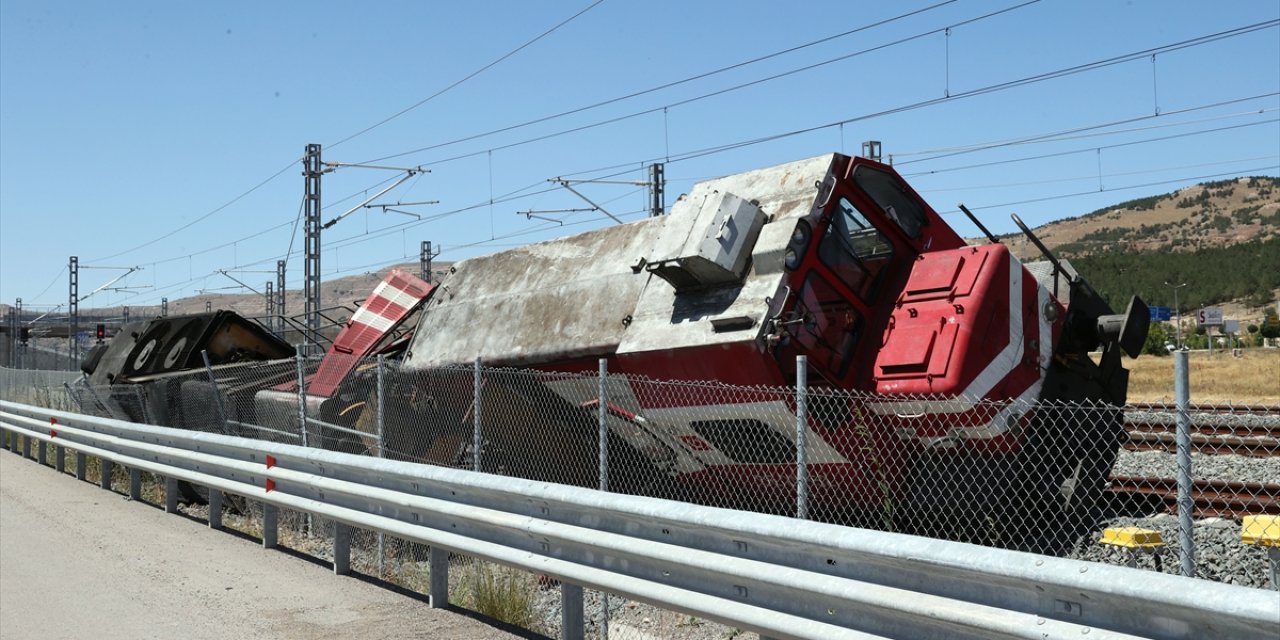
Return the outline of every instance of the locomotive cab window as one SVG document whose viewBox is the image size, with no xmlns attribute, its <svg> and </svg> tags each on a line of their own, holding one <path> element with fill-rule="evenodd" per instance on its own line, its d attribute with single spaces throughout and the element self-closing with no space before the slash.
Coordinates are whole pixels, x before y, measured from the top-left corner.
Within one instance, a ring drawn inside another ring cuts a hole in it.
<svg viewBox="0 0 1280 640">
<path fill-rule="evenodd" d="M 926 215 L 920 202 L 909 194 L 904 186 L 892 174 L 861 164 L 854 169 L 853 178 L 855 184 L 873 200 L 889 218 L 897 224 L 909 238 L 915 239 L 920 236 L 921 229 L 926 223 Z"/>
<path fill-rule="evenodd" d="M 820 260 L 863 300 L 868 301 L 873 297 L 878 279 L 893 253 L 892 243 L 866 219 L 847 199 L 841 198 L 833 209 L 831 221 L 821 241 L 818 252 Z"/>
</svg>

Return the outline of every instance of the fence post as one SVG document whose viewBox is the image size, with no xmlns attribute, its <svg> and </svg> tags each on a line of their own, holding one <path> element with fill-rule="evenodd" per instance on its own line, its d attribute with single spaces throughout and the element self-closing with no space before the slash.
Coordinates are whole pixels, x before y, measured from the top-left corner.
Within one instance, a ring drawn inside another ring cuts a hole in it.
<svg viewBox="0 0 1280 640">
<path fill-rule="evenodd" d="M 481 468 L 482 431 L 481 426 L 481 389 L 482 385 L 481 358 L 477 356 L 475 362 L 473 380 L 473 452 L 472 461 L 473 471 L 479 472 Z"/>
<path fill-rule="evenodd" d="M 1190 400 L 1188 361 L 1188 351 L 1179 350 L 1174 353 L 1175 394 L 1177 411 L 1176 422 L 1177 478 L 1178 492 L 1177 501 L 1179 524 L 1179 538 L 1181 554 L 1181 572 L 1185 577 L 1195 577 L 1195 564 L 1192 515 L 1193 509 L 1192 490 L 1191 445 L 1189 412 Z"/>
<path fill-rule="evenodd" d="M 301 443 L 303 447 L 309 446 L 308 427 L 305 392 L 305 380 L 304 361 L 302 353 L 305 345 L 299 345 L 295 357 L 298 388 L 297 393 L 299 417 L 299 421 L 301 432 Z"/>
<path fill-rule="evenodd" d="M 376 429 L 378 448 L 378 458 L 385 458 L 385 382 L 384 378 L 385 366 L 385 356 L 380 353 L 377 357 L 376 380 L 376 399 L 377 403 L 376 416 Z M 377 535 L 378 573 L 378 578 L 382 578 L 385 573 L 385 534 L 379 530 Z"/>
<path fill-rule="evenodd" d="M 796 510 L 797 518 L 808 519 L 808 484 L 807 449 L 807 355 L 798 355 L 796 361 L 796 462 L 797 466 L 796 475 Z"/>
<path fill-rule="evenodd" d="M 208 356 L 207 350 L 202 350 L 201 354 L 211 385 L 212 383 L 215 403 L 219 416 L 221 420 L 223 433 L 229 433 L 228 426 L 228 417 L 222 401 L 221 394 L 210 360 Z"/>
<path fill-rule="evenodd" d="M 607 360 L 601 357 L 598 362 L 598 437 L 599 463 L 598 482 L 600 491 L 608 491 L 609 469 L 607 413 L 608 402 L 606 385 L 607 375 Z"/>
<path fill-rule="evenodd" d="M 599 490 L 604 491 L 609 491 L 609 458 L 607 417 L 608 413 L 607 381 L 608 367 L 606 358 L 600 358 L 598 362 L 599 375 L 598 384 L 598 410 Z M 603 640 L 607 640 L 609 636 L 609 593 L 601 592 L 602 603 L 600 629 L 599 635 Z"/>
</svg>

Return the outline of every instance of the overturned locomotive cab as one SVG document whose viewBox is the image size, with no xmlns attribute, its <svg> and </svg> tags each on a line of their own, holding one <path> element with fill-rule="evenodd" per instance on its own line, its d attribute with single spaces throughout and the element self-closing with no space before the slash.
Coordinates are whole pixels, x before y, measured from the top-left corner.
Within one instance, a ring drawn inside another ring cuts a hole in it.
<svg viewBox="0 0 1280 640">
<path fill-rule="evenodd" d="M 486 366 L 558 372 L 590 372 L 605 358 L 611 375 L 609 423 L 610 436 L 635 470 L 708 496 L 753 496 L 755 502 L 793 499 L 796 426 L 787 400 L 735 391 L 708 397 L 678 397 L 641 379 L 709 381 L 736 386 L 795 384 L 797 356 L 807 356 L 809 387 L 858 392 L 863 400 L 831 402 L 811 414 L 807 439 L 811 504 L 833 512 L 878 507 L 890 498 L 921 513 L 939 505 L 939 486 L 980 483 L 989 505 L 946 504 L 947 509 L 992 508 L 996 502 L 1066 507 L 1069 497 L 1100 494 L 1119 444 L 1128 376 L 1119 359 L 1122 348 L 1134 357 L 1146 334 L 1147 310 L 1136 297 L 1125 315 L 1114 314 L 1071 266 L 1047 253 L 1045 262 L 1024 265 L 1001 243 L 970 247 L 891 167 L 868 159 L 833 154 L 698 183 L 668 214 L 461 261 L 427 298 L 403 364 L 405 371 L 435 371 L 483 360 Z M 517 451 L 532 478 L 594 477 L 589 455 L 570 462 L 564 452 L 590 450 L 595 440 L 594 388 L 588 383 L 488 373 L 481 408 L 487 448 Z M 432 414 L 452 423 L 468 415 L 469 381 L 458 375 L 451 393 L 428 393 Z M 435 426 L 441 440 L 420 445 L 441 455 L 462 456 L 468 444 L 457 424 Z M 1031 463 L 1038 473 L 1014 476 Z M 1101 347 L 1100 362 L 1087 355 Z"/>
</svg>

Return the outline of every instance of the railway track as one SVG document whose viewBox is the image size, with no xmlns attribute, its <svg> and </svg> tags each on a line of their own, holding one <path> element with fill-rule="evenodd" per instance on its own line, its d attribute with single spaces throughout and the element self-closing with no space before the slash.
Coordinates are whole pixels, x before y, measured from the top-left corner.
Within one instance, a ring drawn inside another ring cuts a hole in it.
<svg viewBox="0 0 1280 640">
<path fill-rule="evenodd" d="M 1207 454 L 1228 454 L 1255 457 L 1269 457 L 1280 456 L 1280 407 L 1217 405 L 1193 405 L 1188 412 L 1191 423 L 1191 443 L 1194 451 Z M 1128 438 L 1124 448 L 1133 451 L 1163 451 L 1173 453 L 1176 449 L 1176 411 L 1131 410 L 1126 412 L 1125 428 Z"/>
<path fill-rule="evenodd" d="M 1210 517 L 1240 518 L 1245 515 L 1267 514 L 1280 516 L 1280 483 L 1247 482 L 1212 479 L 1195 479 L 1192 484 L 1193 518 Z M 1161 502 L 1166 512 L 1176 513 L 1177 503 L 1177 479 L 1152 476 L 1112 476 L 1110 491 L 1114 494 L 1126 494 L 1148 496 Z"/>
</svg>

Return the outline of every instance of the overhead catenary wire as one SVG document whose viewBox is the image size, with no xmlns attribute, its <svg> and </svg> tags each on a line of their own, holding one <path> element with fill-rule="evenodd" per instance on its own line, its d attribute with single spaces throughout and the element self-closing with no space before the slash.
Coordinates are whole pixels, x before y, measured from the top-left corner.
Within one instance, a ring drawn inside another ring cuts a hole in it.
<svg viewBox="0 0 1280 640">
<path fill-rule="evenodd" d="M 923 32 L 826 60 L 695 96 L 659 106 L 638 111 L 505 144 L 422 163 L 422 166 L 433 166 L 509 149 L 585 131 L 660 112 L 665 112 L 672 107 L 683 106 L 808 71 L 863 55 L 883 50 L 941 33 L 945 30 L 987 19 L 1033 4 L 1040 0 L 1032 0 L 949 25 Z M 418 151 L 407 151 L 369 161 L 374 162 L 413 154 Z M 833 123 L 819 128 L 834 126 L 840 123 Z"/>
<path fill-rule="evenodd" d="M 602 3 L 605 0 L 596 0 L 576 13 L 505 54 L 440 90 L 388 117 L 378 122 L 326 146 L 331 149 L 373 130 L 421 106 L 463 84 L 513 56 L 563 27 Z"/>
<path fill-rule="evenodd" d="M 377 162 L 454 145 L 551 121 L 686 84 L 769 60 L 925 13 L 954 3 L 959 0 L 946 0 L 925 7 L 814 40 L 704 72 L 612 98 L 528 120 L 517 124 L 502 127 L 370 160 L 367 162 Z M 1024 4 L 1032 4 L 1041 0 L 1033 0 Z"/>
</svg>

